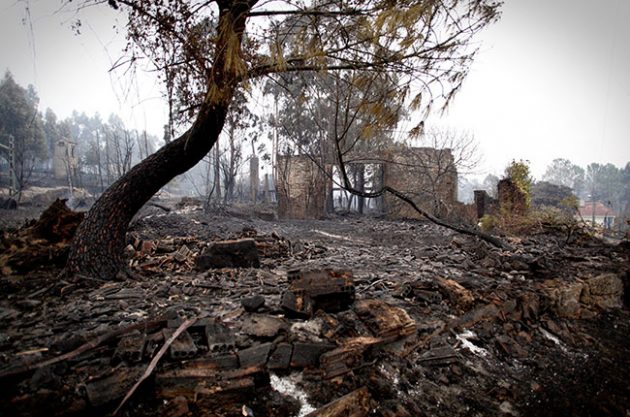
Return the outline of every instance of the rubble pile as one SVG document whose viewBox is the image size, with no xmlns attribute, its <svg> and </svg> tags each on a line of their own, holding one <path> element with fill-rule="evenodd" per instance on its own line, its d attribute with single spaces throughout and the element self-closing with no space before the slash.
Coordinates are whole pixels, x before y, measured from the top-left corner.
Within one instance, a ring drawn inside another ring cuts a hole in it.
<svg viewBox="0 0 630 417">
<path fill-rule="evenodd" d="M 596 240 L 564 246 L 552 236 L 512 238 L 513 252 L 501 251 L 475 239 L 449 234 L 427 223 L 351 218 L 317 221 L 268 221 L 223 217 L 220 223 L 195 210 L 185 217 L 197 233 L 173 233 L 157 239 L 152 231 L 136 226 L 129 236 L 128 256 L 138 279 L 104 284 L 97 288 L 75 288 L 54 276 L 18 279 L 16 270 L 6 271 L 1 281 L 0 320 L 0 410 L 6 415 L 104 415 L 108 413 L 129 416 L 419 416 L 502 416 L 587 415 L 626 416 L 630 411 L 627 372 L 630 367 L 628 295 L 630 255 L 626 245 L 610 246 Z M 181 230 L 182 215 L 175 210 L 161 217 L 162 231 Z"/>
<path fill-rule="evenodd" d="M 0 239 L 0 266 L 4 275 L 9 275 L 13 273 L 24 274 L 39 268 L 51 265 L 63 266 L 66 261 L 70 243 L 79 224 L 85 214 L 72 211 L 66 207 L 66 200 L 57 199 L 52 205 L 45 210 L 37 221 L 28 222 L 15 233 L 2 232 Z"/>
</svg>

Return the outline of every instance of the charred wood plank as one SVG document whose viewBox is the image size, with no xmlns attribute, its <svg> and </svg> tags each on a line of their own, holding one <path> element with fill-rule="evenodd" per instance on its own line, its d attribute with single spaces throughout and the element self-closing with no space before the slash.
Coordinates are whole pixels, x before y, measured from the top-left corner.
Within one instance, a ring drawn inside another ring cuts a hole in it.
<svg viewBox="0 0 630 417">
<path fill-rule="evenodd" d="M 401 308 L 391 306 L 384 302 L 379 300 L 369 299 L 371 300 L 360 300 L 355 305 L 355 311 L 376 337 L 387 339 L 397 339 L 416 333 L 416 325 L 414 320 L 410 318 L 407 312 Z"/>
<path fill-rule="evenodd" d="M 291 361 L 293 346 L 288 343 L 279 343 L 276 347 L 272 354 L 270 355 L 267 366 L 271 370 L 285 370 L 289 368 Z"/>
<path fill-rule="evenodd" d="M 204 249 L 200 255 L 196 257 L 196 270 L 207 270 L 211 268 L 238 267 L 249 268 L 249 267 L 260 268 L 260 262 L 257 247 L 254 239 L 241 239 L 237 240 L 231 240 L 213 243 L 210 247 Z"/>
<path fill-rule="evenodd" d="M 139 367 L 130 368 L 126 367 L 120 367 L 111 375 L 102 379 L 88 383 L 85 387 L 87 397 L 90 404 L 94 407 L 99 407 L 121 399 L 141 376 L 144 370 L 143 368 Z"/>
<path fill-rule="evenodd" d="M 342 397 L 335 400 L 312 412 L 306 415 L 306 417 L 364 417 L 368 415 L 370 410 L 371 397 L 366 387 L 362 387 Z"/>
<path fill-rule="evenodd" d="M 294 368 L 318 368 L 320 361 L 320 357 L 322 354 L 335 348 L 335 345 L 324 343 L 314 343 L 301 342 L 293 344 L 293 348 L 290 365 Z"/>
</svg>

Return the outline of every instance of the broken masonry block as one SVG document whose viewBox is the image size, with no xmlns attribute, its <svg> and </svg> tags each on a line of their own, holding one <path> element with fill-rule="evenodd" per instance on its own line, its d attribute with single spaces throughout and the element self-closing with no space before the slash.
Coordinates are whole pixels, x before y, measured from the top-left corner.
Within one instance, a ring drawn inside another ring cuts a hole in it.
<svg viewBox="0 0 630 417">
<path fill-rule="evenodd" d="M 255 296 L 243 298 L 241 301 L 241 304 L 245 310 L 245 311 L 250 312 L 256 312 L 265 305 L 265 298 L 260 295 L 255 295 Z"/>
<path fill-rule="evenodd" d="M 293 344 L 293 349 L 290 364 L 292 368 L 308 368 L 306 367 L 314 368 L 318 367 L 320 362 L 320 357 L 322 354 L 335 348 L 335 345 L 324 343 L 313 343 L 299 342 Z"/>
<path fill-rule="evenodd" d="M 359 300 L 355 305 L 355 311 L 359 317 L 366 325 L 375 336 L 386 339 L 396 339 L 410 335 L 416 332 L 416 325 L 414 320 L 410 318 L 407 312 L 401 308 L 391 306 L 384 302 L 379 300 Z"/>
<path fill-rule="evenodd" d="M 235 339 L 234 335 L 229 328 L 220 323 L 208 323 L 205 327 L 205 332 L 209 353 L 213 354 L 220 353 L 226 353 L 235 349 Z"/>
<path fill-rule="evenodd" d="M 242 350 L 237 353 L 239 360 L 241 368 L 249 368 L 260 369 L 264 368 L 267 362 L 268 357 L 272 347 L 272 343 L 264 343 Z"/>
<path fill-rule="evenodd" d="M 292 291 L 287 291 L 282 294 L 281 301 L 281 308 L 284 310 L 288 317 L 302 319 L 308 319 L 313 316 L 314 308 L 314 303 L 313 299 L 303 293 L 295 293 Z"/>
<path fill-rule="evenodd" d="M 271 236 L 253 236 L 256 242 L 256 246 L 260 255 L 266 258 L 279 258 L 288 256 L 290 252 L 290 246 L 289 242 L 282 238 L 276 235 L 272 234 Z"/>
<path fill-rule="evenodd" d="M 210 247 L 205 248 L 200 255 L 198 255 L 195 261 L 195 266 L 197 270 L 205 271 L 211 268 L 235 268 L 242 267 L 247 268 L 251 267 L 260 268 L 260 262 L 258 253 L 254 239 L 241 239 L 239 240 L 232 240 L 217 242 L 213 243 Z"/>
<path fill-rule="evenodd" d="M 306 318 L 311 318 L 314 312 L 320 309 L 326 312 L 338 312 L 348 309 L 355 299 L 355 289 L 351 271 L 327 269 L 323 270 L 301 271 L 296 270 L 288 272 L 289 288 L 283 295 L 281 302 L 282 307 L 291 317 Z"/>
<path fill-rule="evenodd" d="M 288 369 L 290 365 L 293 348 L 292 344 L 286 343 L 279 343 L 276 347 L 273 352 L 269 357 L 267 365 L 267 368 L 271 370 L 284 370 Z"/>
<path fill-rule="evenodd" d="M 152 358 L 157 351 L 161 345 L 161 341 L 164 340 L 162 331 L 148 336 L 147 335 L 145 344 L 144 355 L 147 358 Z"/>
<path fill-rule="evenodd" d="M 298 269 L 294 270 L 291 270 L 287 272 L 287 278 L 289 282 L 290 283 L 291 283 L 295 280 L 301 277 L 302 275 L 301 271 Z"/>
<path fill-rule="evenodd" d="M 169 348 L 170 355 L 172 359 L 183 359 L 192 357 L 196 355 L 198 350 L 190 334 L 186 331 L 184 331 L 172 343 Z M 168 340 L 175 332 L 175 330 L 168 328 L 163 329 L 164 341 Z"/>
<path fill-rule="evenodd" d="M 371 397 L 367 388 L 368 387 L 362 387 L 319 408 L 306 415 L 305 417 L 330 417 L 337 416 L 360 417 L 365 417 L 369 415 L 371 408 Z"/>
<path fill-rule="evenodd" d="M 114 353 L 114 358 L 121 361 L 134 362 L 138 362 L 142 361 L 145 344 L 146 336 L 144 333 L 137 332 L 132 334 L 122 337 L 119 342 Z"/>
</svg>

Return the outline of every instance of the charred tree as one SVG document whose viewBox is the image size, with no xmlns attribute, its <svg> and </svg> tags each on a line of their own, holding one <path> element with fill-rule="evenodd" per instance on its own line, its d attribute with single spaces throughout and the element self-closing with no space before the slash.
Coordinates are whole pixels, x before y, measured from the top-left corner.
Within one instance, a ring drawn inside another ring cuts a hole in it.
<svg viewBox="0 0 630 417">
<path fill-rule="evenodd" d="M 90 210 L 78 229 L 72 244 L 65 273 L 75 279 L 84 276 L 102 280 L 113 280 L 120 271 L 125 270 L 123 254 L 127 228 L 133 216 L 158 190 L 176 176 L 189 170 L 207 154 L 217 140 L 225 121 L 228 109 L 238 82 L 243 76 L 243 67 L 240 48 L 247 12 L 256 1 L 237 1 L 221 5 L 220 12 L 216 54 L 208 92 L 192 128 L 176 140 L 169 143 L 130 170 L 105 191 Z"/>
</svg>

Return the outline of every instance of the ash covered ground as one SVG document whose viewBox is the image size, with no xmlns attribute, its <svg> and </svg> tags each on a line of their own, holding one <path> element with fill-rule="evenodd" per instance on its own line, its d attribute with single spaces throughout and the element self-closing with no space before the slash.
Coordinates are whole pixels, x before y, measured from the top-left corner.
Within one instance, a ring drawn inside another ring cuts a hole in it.
<svg viewBox="0 0 630 417">
<path fill-rule="evenodd" d="M 21 222 L 18 213 L 4 219 L 0 314 L 0 413 L 6 415 L 107 415 L 115 409 L 145 372 L 147 378 L 116 413 L 125 416 L 159 415 L 172 417 L 200 415 L 245 416 L 337 415 L 374 416 L 627 416 L 630 412 L 628 291 L 629 249 L 626 241 L 613 245 L 582 234 L 567 243 L 564 235 L 551 233 L 506 238 L 516 250 L 507 252 L 426 222 L 388 220 L 354 216 L 302 221 L 274 220 L 271 212 L 229 209 L 207 215 L 198 204 L 159 203 L 163 208 L 148 206 L 135 218 L 129 232 L 127 253 L 133 279 L 110 282 L 90 281 L 88 287 L 59 277 L 64 242 L 37 241 L 37 249 L 31 248 L 27 229 L 6 231 Z M 260 261 L 257 267 L 200 267 L 200 259 L 217 241 L 252 241 Z M 176 331 L 183 331 L 157 361 L 152 362 Z M 48 259 L 27 255 L 50 244 Z"/>
</svg>

